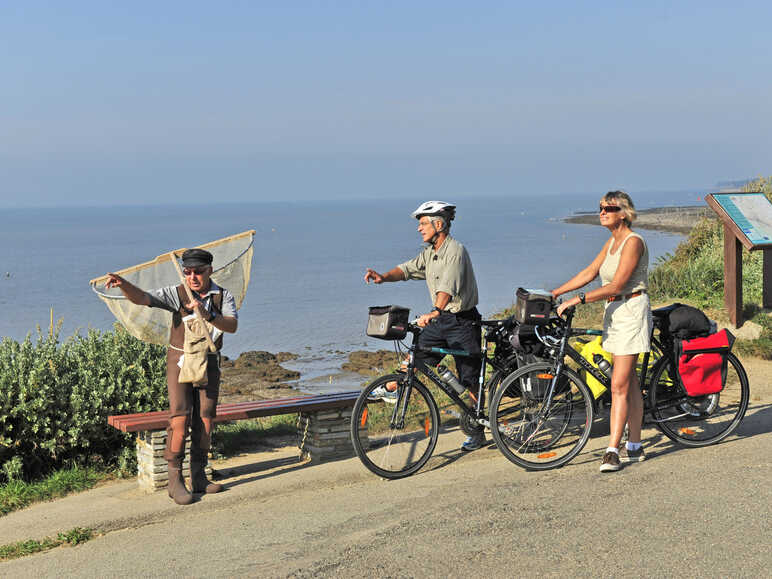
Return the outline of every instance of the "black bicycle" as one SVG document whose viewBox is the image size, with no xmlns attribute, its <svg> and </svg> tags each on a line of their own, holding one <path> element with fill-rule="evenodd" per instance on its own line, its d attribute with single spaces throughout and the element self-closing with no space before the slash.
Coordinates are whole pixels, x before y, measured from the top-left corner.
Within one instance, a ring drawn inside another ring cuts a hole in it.
<svg viewBox="0 0 772 579">
<path fill-rule="evenodd" d="M 486 320 L 479 322 L 485 332 L 480 355 L 466 351 L 441 348 L 421 349 L 427 353 L 481 358 L 482 362 L 477 393 L 470 396 L 471 402 L 467 403 L 454 388 L 433 369 L 417 358 L 417 339 L 422 329 L 414 323 L 406 323 L 408 333 L 412 334 L 412 343 L 407 348 L 407 363 L 403 371 L 379 377 L 363 389 L 354 406 L 351 423 L 351 437 L 356 453 L 364 465 L 375 474 L 388 479 L 402 478 L 415 473 L 426 463 L 433 453 L 440 430 L 440 411 L 432 393 L 418 378 L 423 376 L 448 396 L 457 408 L 461 427 L 465 433 L 471 434 L 488 425 L 485 401 L 491 397 L 502 380 L 523 364 L 537 358 L 514 350 L 512 337 L 516 334 L 518 325 L 513 318 L 502 320 Z M 396 386 L 394 399 L 388 400 L 373 395 L 373 391 L 387 385 Z"/>
<path fill-rule="evenodd" d="M 571 328 L 575 308 L 568 308 L 565 319 L 555 316 L 536 334 L 547 347 L 546 360 L 522 367 L 503 381 L 490 403 L 490 419 L 492 434 L 500 451 L 515 464 L 531 470 L 546 470 L 564 465 L 580 452 L 588 440 L 594 415 L 601 404 L 610 403 L 610 378 L 586 359 L 569 342 L 570 338 L 601 334 L 598 330 Z M 720 392 L 701 396 L 689 396 L 679 378 L 674 341 L 667 331 L 667 317 L 671 307 L 653 310 L 654 322 L 652 341 L 652 353 L 643 354 L 640 366 L 640 382 L 644 398 L 644 411 L 664 435 L 683 445 L 693 447 L 704 446 L 718 442 L 734 431 L 744 417 L 749 401 L 749 387 L 747 375 L 739 360 L 728 352 L 726 371 L 722 373 L 723 388 Z M 582 369 L 607 388 L 596 399 L 579 373 Z M 574 368 L 568 366 L 567 359 L 573 361 Z M 650 380 L 648 374 L 653 355 Z"/>
</svg>

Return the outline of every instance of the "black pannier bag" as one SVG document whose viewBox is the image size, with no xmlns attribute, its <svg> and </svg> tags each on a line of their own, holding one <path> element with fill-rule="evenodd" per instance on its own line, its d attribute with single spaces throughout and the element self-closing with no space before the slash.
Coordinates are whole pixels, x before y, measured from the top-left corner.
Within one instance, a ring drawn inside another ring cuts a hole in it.
<svg viewBox="0 0 772 579">
<path fill-rule="evenodd" d="M 409 309 L 400 306 L 392 305 L 386 306 L 374 306 L 369 308 L 368 323 L 366 333 L 368 336 L 386 340 L 400 340 L 405 338 L 407 334 L 409 315 Z"/>
<path fill-rule="evenodd" d="M 550 292 L 530 289 L 518 288 L 515 293 L 516 301 L 514 315 L 516 321 L 521 324 L 532 325 L 543 325 L 548 324 L 553 303 L 553 298 Z"/>
<path fill-rule="evenodd" d="M 711 322 L 703 312 L 698 309 L 691 306 L 679 304 L 673 304 L 673 308 L 668 315 L 668 330 L 669 334 L 676 338 L 681 340 L 708 336 L 711 331 Z"/>
</svg>

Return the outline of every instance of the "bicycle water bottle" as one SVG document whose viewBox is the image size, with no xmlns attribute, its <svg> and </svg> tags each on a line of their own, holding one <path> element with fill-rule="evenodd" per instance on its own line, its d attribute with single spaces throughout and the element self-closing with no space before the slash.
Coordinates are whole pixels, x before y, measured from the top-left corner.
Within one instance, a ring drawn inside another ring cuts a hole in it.
<svg viewBox="0 0 772 579">
<path fill-rule="evenodd" d="M 608 377 L 611 378 L 612 374 L 612 365 L 601 355 L 596 352 L 593 356 L 593 361 L 598 368 Z"/>
<path fill-rule="evenodd" d="M 438 375 L 444 382 L 450 386 L 459 394 L 464 394 L 465 388 L 460 382 L 456 376 L 444 365 L 440 364 L 436 368 Z"/>
</svg>

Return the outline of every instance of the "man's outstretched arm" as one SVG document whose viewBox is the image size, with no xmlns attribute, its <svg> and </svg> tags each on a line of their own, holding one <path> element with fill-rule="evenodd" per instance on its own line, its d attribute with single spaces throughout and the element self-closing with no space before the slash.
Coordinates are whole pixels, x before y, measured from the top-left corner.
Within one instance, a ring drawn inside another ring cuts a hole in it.
<svg viewBox="0 0 772 579">
<path fill-rule="evenodd" d="M 403 271 L 400 267 L 396 267 L 383 274 L 381 274 L 370 268 L 367 268 L 365 273 L 364 280 L 368 284 L 371 280 L 376 284 L 387 282 L 403 281 L 406 279 Z"/>
<path fill-rule="evenodd" d="M 118 275 L 113 273 L 107 273 L 108 280 L 105 284 L 106 289 L 110 289 L 116 287 L 121 290 L 125 297 L 134 304 L 148 306 L 151 304 L 150 296 L 144 291 Z"/>
</svg>

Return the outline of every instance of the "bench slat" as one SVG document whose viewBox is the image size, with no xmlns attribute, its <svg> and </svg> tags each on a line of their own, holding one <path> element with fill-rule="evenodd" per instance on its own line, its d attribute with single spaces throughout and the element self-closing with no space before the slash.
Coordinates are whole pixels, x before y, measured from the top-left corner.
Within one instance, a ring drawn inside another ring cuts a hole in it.
<svg viewBox="0 0 772 579">
<path fill-rule="evenodd" d="M 117 422 L 136 419 L 148 419 L 162 417 L 168 417 L 169 411 L 167 410 L 160 411 L 152 411 L 141 413 L 108 416 L 108 424 L 112 426 L 114 422 L 119 421 Z M 249 404 L 256 403 L 270 402 L 274 401 L 283 402 L 288 402 L 313 397 L 311 396 L 305 395 L 303 396 L 291 397 L 282 399 L 266 400 L 251 402 Z M 221 410 L 225 411 L 232 407 L 238 407 L 244 404 L 247 404 L 245 401 L 240 403 L 230 403 L 218 405 L 218 414 Z"/>
<path fill-rule="evenodd" d="M 308 410 L 321 410 L 352 406 L 360 392 L 356 391 L 344 392 L 311 396 L 301 396 L 288 398 L 234 403 L 218 405 L 214 423 L 293 413 Z M 125 432 L 151 431 L 165 429 L 168 425 L 169 411 L 152 411 L 154 412 L 108 416 L 108 425 Z"/>
</svg>

